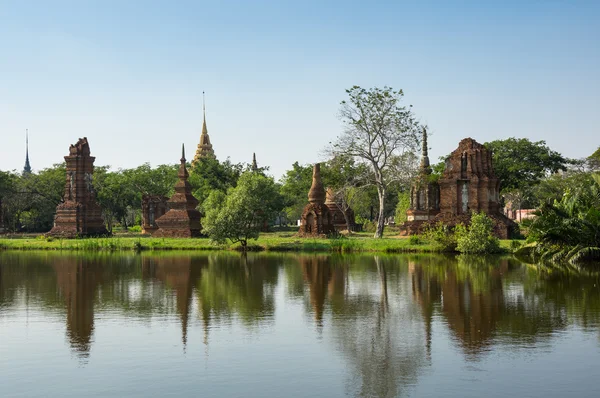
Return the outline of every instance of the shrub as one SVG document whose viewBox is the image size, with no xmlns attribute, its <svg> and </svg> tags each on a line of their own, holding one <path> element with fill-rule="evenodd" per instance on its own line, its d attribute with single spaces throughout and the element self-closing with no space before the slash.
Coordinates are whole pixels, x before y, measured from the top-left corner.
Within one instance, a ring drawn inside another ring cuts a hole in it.
<svg viewBox="0 0 600 398">
<path fill-rule="evenodd" d="M 367 221 L 363 223 L 363 225 L 362 230 L 365 232 L 375 232 L 377 227 L 377 223 L 373 221 Z"/>
<path fill-rule="evenodd" d="M 456 250 L 461 253 L 474 254 L 483 254 L 496 253 L 500 251 L 499 240 L 492 235 L 493 227 L 493 221 L 483 213 L 474 213 L 471 218 L 471 223 L 468 228 L 463 225 L 456 225 L 455 232 L 457 245 Z"/>
<path fill-rule="evenodd" d="M 142 228 L 141 225 L 134 225 L 136 226 L 129 227 L 128 230 L 130 232 L 140 233 L 142 232 Z"/>
<path fill-rule="evenodd" d="M 454 234 L 449 227 L 445 225 L 440 221 L 434 226 L 430 226 L 426 229 L 425 234 L 426 239 L 427 239 L 434 243 L 435 248 L 439 251 L 450 252 L 455 251 L 457 245 L 456 238 Z"/>
<path fill-rule="evenodd" d="M 420 236 L 416 235 L 410 235 L 409 239 L 409 243 L 412 245 L 418 245 L 422 244 L 422 240 L 421 240 Z"/>
</svg>

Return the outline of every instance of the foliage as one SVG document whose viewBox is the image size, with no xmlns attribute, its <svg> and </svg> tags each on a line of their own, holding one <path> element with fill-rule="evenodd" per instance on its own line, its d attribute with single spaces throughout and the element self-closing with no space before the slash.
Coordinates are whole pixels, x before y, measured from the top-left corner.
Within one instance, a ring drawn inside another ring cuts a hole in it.
<svg viewBox="0 0 600 398">
<path fill-rule="evenodd" d="M 232 242 L 240 242 L 245 249 L 248 239 L 258 239 L 260 231 L 266 223 L 272 219 L 282 207 L 282 201 L 273 179 L 257 173 L 245 172 L 240 176 L 237 186 L 228 190 L 227 195 L 218 190 L 213 190 L 203 205 L 205 216 L 203 220 L 203 232 L 216 242 L 223 243 L 228 239 Z"/>
<path fill-rule="evenodd" d="M 516 190 L 525 191 L 530 187 L 536 185 L 541 179 L 549 174 L 554 173 L 560 170 L 566 170 L 569 160 L 564 157 L 559 153 L 550 149 L 544 141 L 533 142 L 526 138 L 512 138 L 492 141 L 484 144 L 487 148 L 492 150 L 493 154 L 494 169 L 496 174 L 502 183 L 502 191 L 512 191 Z"/>
<path fill-rule="evenodd" d="M 410 191 L 403 191 L 398 196 L 398 201 L 395 214 L 395 223 L 398 225 L 405 222 L 407 219 L 406 211 L 410 208 Z"/>
<path fill-rule="evenodd" d="M 428 227 L 425 231 L 424 235 L 426 239 L 434 243 L 434 247 L 439 251 L 446 252 L 452 252 L 456 250 L 457 243 L 455 235 L 451 229 L 440 221 L 436 225 Z"/>
<path fill-rule="evenodd" d="M 461 224 L 456 226 L 455 231 L 457 245 L 456 250 L 461 253 L 470 254 L 488 254 L 500 252 L 499 240 L 493 236 L 493 221 L 483 212 L 481 213 L 474 213 L 471 217 L 471 224 L 467 227 Z"/>
<path fill-rule="evenodd" d="M 591 155 L 586 159 L 587 161 L 588 168 L 593 171 L 599 171 L 600 169 L 600 147 L 598 147 L 598 149 Z"/>
<path fill-rule="evenodd" d="M 403 95 L 402 90 L 394 91 L 391 87 L 364 89 L 357 85 L 345 91 L 349 97 L 347 101 L 341 101 L 340 117 L 345 126 L 345 130 L 333 145 L 330 151 L 335 155 L 340 155 L 353 158 L 358 162 L 366 165 L 369 169 L 369 182 L 377 188 L 379 203 L 378 221 L 375 237 L 383 237 L 385 212 L 386 192 L 391 184 L 408 175 L 405 170 L 416 170 L 416 156 L 409 153 L 416 151 L 418 144 L 419 124 L 416 120 L 411 109 L 400 105 Z"/>
<path fill-rule="evenodd" d="M 284 204 L 284 211 L 288 220 L 295 220 L 300 219 L 303 209 L 307 202 L 307 197 L 312 181 L 312 165 L 300 165 L 297 161 L 292 164 L 292 169 L 287 171 L 281 180 L 281 187 L 280 192 L 283 198 Z M 325 172 L 323 167 L 322 172 Z"/>
<path fill-rule="evenodd" d="M 228 159 L 223 162 L 211 157 L 202 157 L 191 167 L 189 181 L 193 188 L 193 194 L 202 204 L 213 190 L 217 190 L 223 193 L 227 193 L 228 189 L 236 186 L 244 167 L 243 163 L 233 163 Z"/>
<path fill-rule="evenodd" d="M 600 174 L 588 175 L 588 179 L 579 185 L 575 185 L 567 189 L 560 200 L 549 201 L 543 204 L 536 214 L 538 216 L 531 222 L 529 240 L 537 243 L 535 252 L 541 260 L 550 260 L 554 262 L 567 261 L 574 263 L 589 260 L 600 260 Z"/>
</svg>

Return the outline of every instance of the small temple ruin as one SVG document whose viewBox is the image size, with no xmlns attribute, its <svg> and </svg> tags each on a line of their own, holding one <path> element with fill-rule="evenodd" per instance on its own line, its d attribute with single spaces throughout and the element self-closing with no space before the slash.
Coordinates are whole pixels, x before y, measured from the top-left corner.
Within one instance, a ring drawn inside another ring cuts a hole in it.
<svg viewBox="0 0 600 398">
<path fill-rule="evenodd" d="M 334 227 L 336 231 L 341 231 L 349 229 L 350 231 L 354 231 L 359 229 L 355 222 L 355 218 L 354 211 L 349 207 L 345 210 L 347 216 L 349 220 L 349 224 L 348 226 L 344 214 L 342 210 L 343 206 L 336 197 L 334 192 L 332 188 L 328 188 L 326 191 L 326 197 L 325 204 L 328 208 L 332 216 L 332 222 Z"/>
<path fill-rule="evenodd" d="M 420 232 L 425 225 L 434 225 L 441 222 L 451 228 L 460 223 L 469 224 L 472 213 L 483 212 L 494 221 L 494 235 L 507 240 L 514 232 L 516 224 L 501 212 L 499 201 L 500 182 L 494 172 L 491 151 L 471 138 L 466 138 L 461 141 L 457 149 L 452 152 L 446 161 L 444 172 L 438 182 L 431 182 L 427 176 L 432 173 L 427 155 L 426 132 L 424 132 L 423 152 L 419 174 L 412 186 L 410 208 L 407 212 L 408 221 L 403 225 L 405 233 L 411 234 Z"/>
<path fill-rule="evenodd" d="M 321 236 L 326 235 L 335 231 L 333 223 L 333 217 L 328 207 L 325 203 L 326 196 L 320 173 L 320 164 L 316 163 L 313 168 L 313 173 L 312 184 L 308 196 L 309 202 L 305 207 L 302 214 L 300 223 L 299 236 Z"/>
<path fill-rule="evenodd" d="M 186 167 L 185 150 L 182 144 L 182 153 L 181 162 L 178 174 L 179 180 L 175 186 L 175 192 L 171 198 L 167 202 L 168 211 L 155 221 L 159 228 L 151 235 L 157 237 L 199 237 L 201 234 L 200 213 L 196 208 L 199 202 L 192 194 L 191 190 L 191 186 L 188 180 L 189 175 Z"/>
<path fill-rule="evenodd" d="M 167 206 L 168 198 L 161 195 L 142 195 L 142 234 L 152 234 L 159 228 L 155 221 L 167 212 Z"/>
<path fill-rule="evenodd" d="M 69 155 L 64 157 L 66 164 L 66 181 L 63 202 L 58 205 L 54 222 L 54 226 L 48 234 L 50 236 L 56 236 L 68 238 L 83 236 L 91 236 L 108 235 L 102 216 L 102 210 L 96 201 L 94 188 L 92 183 L 95 157 L 90 156 L 90 148 L 86 136 L 69 148 Z"/>
<path fill-rule="evenodd" d="M 205 104 L 203 99 L 203 121 L 202 130 L 200 138 L 200 142 L 197 147 L 196 153 L 192 162 L 192 166 L 194 166 L 198 163 L 201 158 L 205 158 L 207 157 L 214 158 L 216 157 L 208 134 L 206 122 Z"/>
</svg>

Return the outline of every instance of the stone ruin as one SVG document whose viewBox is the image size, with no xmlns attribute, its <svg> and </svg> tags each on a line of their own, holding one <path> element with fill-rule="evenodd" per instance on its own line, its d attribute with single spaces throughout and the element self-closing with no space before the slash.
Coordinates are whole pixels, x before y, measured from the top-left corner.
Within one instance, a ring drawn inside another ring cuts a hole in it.
<svg viewBox="0 0 600 398">
<path fill-rule="evenodd" d="M 423 179 L 429 169 L 425 141 L 420 173 L 415 181 L 411 190 L 411 203 L 410 208 L 407 212 L 408 220 L 404 225 L 404 231 L 409 234 L 421 232 L 425 226 L 436 225 L 439 221 L 451 228 L 460 223 L 469 224 L 472 213 L 483 212 L 494 221 L 494 235 L 503 239 L 511 237 L 514 233 L 517 224 L 501 213 L 499 202 L 500 182 L 494 172 L 491 151 L 471 138 L 465 138 L 459 144 L 458 148 L 452 152 L 446 161 L 445 169 L 438 183 Z M 426 142 L 426 133 L 423 138 Z"/>
<path fill-rule="evenodd" d="M 309 236 L 315 237 L 320 236 L 324 236 L 335 231 L 333 223 L 333 218 L 328 206 L 325 203 L 326 194 L 322 182 L 320 172 L 320 164 L 316 163 L 313 168 L 313 176 L 312 185 L 308 194 L 309 203 L 305 207 L 302 214 L 300 227 L 298 235 L 306 237 Z"/>
<path fill-rule="evenodd" d="M 158 229 L 158 225 L 156 224 L 156 220 L 165 214 L 168 210 L 167 205 L 168 198 L 161 195 L 142 195 L 142 234 L 153 234 Z"/>
<path fill-rule="evenodd" d="M 182 153 L 181 162 L 178 174 L 179 180 L 175 186 L 175 192 L 171 198 L 167 202 L 168 211 L 156 220 L 158 228 L 153 234 L 154 237 L 199 237 L 201 234 L 200 213 L 196 208 L 199 202 L 191 193 L 191 186 L 188 180 L 189 175 L 186 167 L 185 150 L 182 144 Z"/>
<path fill-rule="evenodd" d="M 95 157 L 90 156 L 90 149 L 86 136 L 69 148 L 69 155 L 64 157 L 66 164 L 66 181 L 63 202 L 58 205 L 54 222 L 54 226 L 47 235 L 52 236 L 71 238 L 82 236 L 93 236 L 108 235 L 102 216 L 102 210 L 96 201 L 93 185 L 93 165 Z"/>
<path fill-rule="evenodd" d="M 325 204 L 328 208 L 332 216 L 332 222 L 334 227 L 336 231 L 342 231 L 348 229 L 344 215 L 344 214 L 339 205 L 339 203 L 332 188 L 328 188 L 326 191 L 326 197 Z M 350 223 L 349 227 L 351 231 L 355 231 L 359 229 L 359 226 L 356 225 L 354 212 L 350 207 L 346 210 Z"/>
</svg>

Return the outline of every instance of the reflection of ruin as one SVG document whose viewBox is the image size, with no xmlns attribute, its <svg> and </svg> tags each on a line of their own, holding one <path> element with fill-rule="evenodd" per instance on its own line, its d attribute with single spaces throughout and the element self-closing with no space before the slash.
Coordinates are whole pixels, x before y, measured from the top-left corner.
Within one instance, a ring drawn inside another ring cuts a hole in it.
<svg viewBox="0 0 600 398">
<path fill-rule="evenodd" d="M 334 267 L 330 265 L 330 256 L 324 255 L 319 255 L 315 256 L 301 256 L 299 259 L 303 277 L 310 291 L 310 301 L 314 314 L 315 320 L 318 326 L 322 326 L 325 301 L 327 295 L 332 302 L 332 305 L 343 303 L 346 282 L 344 268 L 341 266 Z"/>
<path fill-rule="evenodd" d="M 187 342 L 188 325 L 193 296 L 194 288 L 201 277 L 202 268 L 206 263 L 205 258 L 193 258 L 189 256 L 165 257 L 160 257 L 144 256 L 142 259 L 142 274 L 144 278 L 154 278 L 160 281 L 169 288 L 173 290 L 175 294 L 177 311 L 181 319 L 182 339 L 185 348 Z"/>
<path fill-rule="evenodd" d="M 59 294 L 65 302 L 66 308 L 67 335 L 73 349 L 80 355 L 85 357 L 89 356 L 94 328 L 94 302 L 97 289 L 102 281 L 102 265 L 98 262 L 83 259 L 79 257 L 64 257 L 52 262 L 52 267 L 56 274 L 56 281 Z"/>
<path fill-rule="evenodd" d="M 504 295 L 501 277 L 508 269 L 508 261 L 504 260 L 492 272 L 481 274 L 481 280 L 477 280 L 473 277 L 461 275 L 458 270 L 451 267 L 445 267 L 438 273 L 439 269 L 424 267 L 420 264 L 414 262 L 410 264 L 409 269 L 411 275 L 413 296 L 422 308 L 424 318 L 430 323 L 435 307 L 439 307 L 449 327 L 468 354 L 477 354 L 490 344 L 504 312 Z"/>
</svg>

